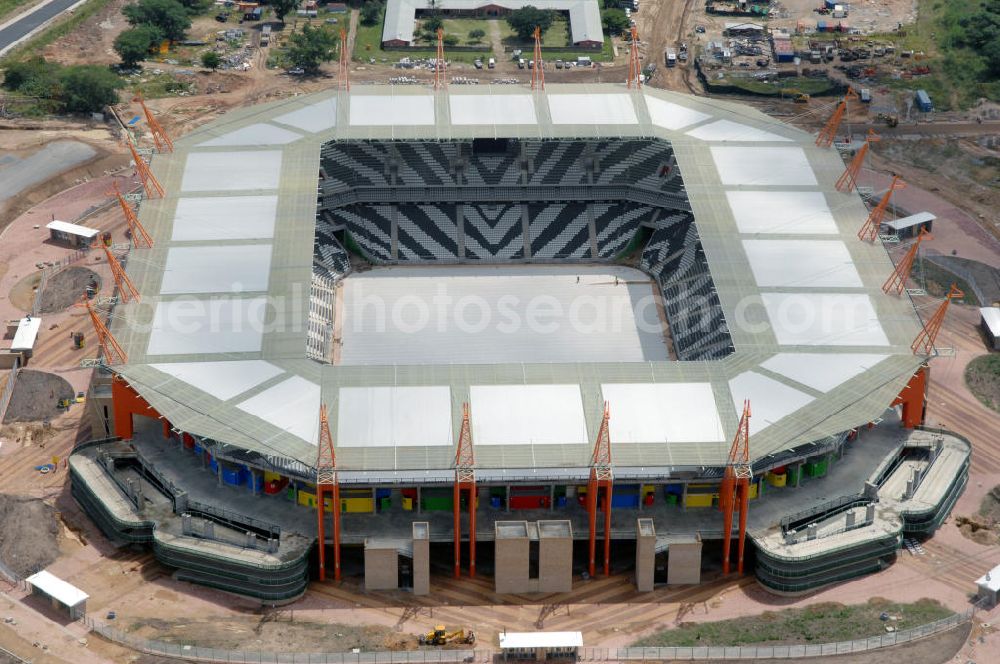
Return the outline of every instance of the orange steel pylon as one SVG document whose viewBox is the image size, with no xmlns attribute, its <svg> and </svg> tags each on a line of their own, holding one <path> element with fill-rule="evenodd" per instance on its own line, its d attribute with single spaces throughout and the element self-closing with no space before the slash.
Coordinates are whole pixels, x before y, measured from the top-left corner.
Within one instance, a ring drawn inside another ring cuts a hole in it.
<svg viewBox="0 0 1000 664">
<path fill-rule="evenodd" d="M 848 103 L 855 101 L 859 98 L 853 88 L 849 88 L 847 93 L 837 106 L 833 114 L 819 133 L 816 140 L 816 146 L 827 148 L 832 145 L 835 139 L 837 132 L 848 109 Z"/>
<path fill-rule="evenodd" d="M 958 289 L 956 285 L 952 284 L 949 291 L 944 300 L 932 316 L 924 326 L 920 333 L 911 345 L 911 349 L 914 354 L 930 355 L 934 350 L 936 339 L 944 320 L 947 310 L 952 298 L 964 298 L 964 292 Z"/>
<path fill-rule="evenodd" d="M 349 66 L 349 56 L 347 52 L 347 34 L 343 27 L 340 31 L 340 50 L 338 64 L 338 89 L 350 92 Z"/>
<path fill-rule="evenodd" d="M 316 498 L 319 557 L 319 578 L 322 582 L 326 578 L 325 509 L 327 495 L 330 499 L 330 507 L 332 512 L 334 548 L 334 580 L 340 581 L 341 575 L 340 544 L 340 515 L 341 509 L 339 487 L 334 446 L 330 431 L 326 407 L 323 403 L 320 408 L 320 437 L 317 454 L 316 481 L 317 494 Z"/>
<path fill-rule="evenodd" d="M 144 159 L 139 155 L 131 141 L 128 144 L 133 157 L 137 172 L 139 175 L 147 197 L 152 198 L 155 192 L 158 198 L 163 198 L 165 193 L 163 188 L 152 173 Z"/>
<path fill-rule="evenodd" d="M 605 402 L 601 424 L 595 443 L 591 462 L 586 501 L 588 513 L 589 536 L 588 547 L 588 570 L 591 577 L 596 575 L 596 521 L 599 496 L 599 492 L 603 491 L 604 529 L 603 567 L 605 576 L 610 576 L 611 499 L 613 480 L 611 445 L 609 430 L 609 404 Z"/>
<path fill-rule="evenodd" d="M 128 357 L 125 351 L 119 344 L 95 310 L 91 301 L 85 295 L 79 305 L 86 308 L 95 331 L 102 354 L 108 364 L 112 364 L 116 363 L 124 364 L 128 362 Z"/>
<path fill-rule="evenodd" d="M 463 490 L 467 492 L 467 504 L 469 516 L 469 576 L 474 578 L 476 569 L 476 514 L 477 504 L 474 450 L 471 434 L 469 406 L 466 402 L 463 406 L 463 417 L 455 459 L 455 476 L 453 502 L 454 530 L 454 577 L 459 578 L 461 574 L 461 509 L 460 504 Z"/>
<path fill-rule="evenodd" d="M 165 131 L 149 109 L 145 104 L 141 93 L 137 91 L 135 96 L 131 101 L 138 102 L 142 108 L 151 132 L 155 147 L 160 152 L 166 151 L 173 152 L 173 145 L 171 140 Z"/>
<path fill-rule="evenodd" d="M 537 25 L 533 33 L 534 39 L 534 66 L 532 70 L 531 90 L 539 89 L 544 90 L 544 64 L 542 59 L 541 38 L 541 29 Z"/>
<path fill-rule="evenodd" d="M 631 26 L 631 41 L 629 61 L 627 87 L 630 89 L 634 86 L 638 89 L 642 88 L 641 67 L 639 57 L 637 27 Z"/>
<path fill-rule="evenodd" d="M 434 89 L 437 90 L 440 88 L 447 87 L 447 81 L 445 68 L 444 49 L 444 32 L 443 28 L 437 28 L 437 51 L 434 68 Z"/>
<path fill-rule="evenodd" d="M 110 247 L 101 242 L 91 246 L 91 248 L 97 248 L 98 246 L 104 250 L 105 254 L 122 302 L 127 303 L 131 299 L 140 300 L 140 294 L 129 277 L 121 264 L 111 251 Z"/>
<path fill-rule="evenodd" d="M 733 511 L 739 509 L 739 520 L 737 566 L 737 572 L 742 575 L 743 569 L 746 527 L 749 499 L 749 490 L 752 471 L 749 461 L 749 421 L 751 414 L 750 403 L 747 399 L 744 403 L 742 415 L 732 444 L 720 489 L 719 506 L 723 513 L 723 574 L 728 574 L 730 570 L 730 549 L 732 534 Z"/>
<path fill-rule="evenodd" d="M 874 242 L 878 235 L 879 230 L 887 208 L 894 191 L 905 188 L 905 183 L 901 181 L 900 176 L 894 175 L 889 187 L 877 205 L 871 211 L 865 223 L 858 233 L 859 239 L 870 242 Z"/>
<path fill-rule="evenodd" d="M 921 229 L 915 240 L 899 263 L 896 265 L 892 273 L 883 285 L 883 290 L 887 295 L 894 290 L 896 295 L 901 295 L 905 287 L 905 283 L 911 272 L 920 245 L 923 240 L 929 240 L 934 238 L 925 228 Z"/>
<path fill-rule="evenodd" d="M 863 165 L 871 144 L 880 140 L 879 136 L 870 128 L 863 144 L 836 183 L 837 190 L 848 193 L 856 187 L 857 183 L 857 177 Z"/>
<path fill-rule="evenodd" d="M 140 238 L 147 248 L 153 247 L 153 241 L 140 222 L 130 204 L 126 201 L 119 188 L 116 181 L 113 186 L 113 191 L 107 193 L 107 195 L 115 195 L 117 198 L 126 220 L 134 245 L 138 247 Z"/>
</svg>

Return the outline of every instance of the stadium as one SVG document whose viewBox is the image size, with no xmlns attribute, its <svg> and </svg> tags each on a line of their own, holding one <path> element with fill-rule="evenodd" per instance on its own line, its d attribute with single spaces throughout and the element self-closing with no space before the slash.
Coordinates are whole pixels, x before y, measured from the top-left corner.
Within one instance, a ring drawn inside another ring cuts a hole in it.
<svg viewBox="0 0 1000 664">
<path fill-rule="evenodd" d="M 433 573 L 492 573 L 498 592 L 563 592 L 595 571 L 595 539 L 605 573 L 635 569 L 636 586 L 699 582 L 703 570 L 729 569 L 729 541 L 718 505 L 727 505 L 726 477 L 741 477 L 738 568 L 743 569 L 743 532 L 748 532 L 748 560 L 762 585 L 779 592 L 799 592 L 881 569 L 892 560 L 904 536 L 927 536 L 947 515 L 966 482 L 970 447 L 952 434 L 920 430 L 929 357 L 910 348 L 924 325 L 907 294 L 886 294 L 881 287 L 894 266 L 882 245 L 857 239 L 869 213 L 861 196 L 834 187 L 845 166 L 838 151 L 816 147 L 814 137 L 742 105 L 622 85 L 550 85 L 543 91 L 491 85 L 434 92 L 415 87 L 355 86 L 238 110 L 189 134 L 150 164 L 167 195 L 141 201 L 139 216 L 154 242 L 131 249 L 127 270 L 142 299 L 115 305 L 109 327 L 128 361 L 103 363 L 92 399 L 103 406 L 104 438 L 79 446 L 70 459 L 73 496 L 112 540 L 150 546 L 180 578 L 273 602 L 294 599 L 318 576 L 357 575 L 368 589 L 433 590 Z M 745 460 L 732 456 L 742 436 L 750 439 Z"/>
</svg>

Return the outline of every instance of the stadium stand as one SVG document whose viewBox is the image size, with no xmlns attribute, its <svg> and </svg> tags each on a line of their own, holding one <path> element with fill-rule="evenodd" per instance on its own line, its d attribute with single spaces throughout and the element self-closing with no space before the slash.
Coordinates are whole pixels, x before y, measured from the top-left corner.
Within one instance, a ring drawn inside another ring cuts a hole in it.
<svg viewBox="0 0 1000 664">
<path fill-rule="evenodd" d="M 534 204 L 528 204 L 529 226 L 532 257 L 538 259 L 581 259 L 590 257 L 591 250 L 588 205 L 580 203 Z"/>
<path fill-rule="evenodd" d="M 598 258 L 610 260 L 623 251 L 629 243 L 635 236 L 640 225 L 654 222 L 658 210 L 650 206 L 627 203 L 595 203 L 593 207 L 595 223 Z"/>
<path fill-rule="evenodd" d="M 402 260 L 454 261 L 458 259 L 457 227 L 455 206 L 450 204 L 402 204 L 397 207 L 398 257 Z"/>
<path fill-rule="evenodd" d="M 465 242 L 465 258 L 473 260 L 502 260 L 519 259 L 524 257 L 523 215 L 522 204 L 494 205 L 468 204 L 463 206 L 463 211 Z"/>
</svg>

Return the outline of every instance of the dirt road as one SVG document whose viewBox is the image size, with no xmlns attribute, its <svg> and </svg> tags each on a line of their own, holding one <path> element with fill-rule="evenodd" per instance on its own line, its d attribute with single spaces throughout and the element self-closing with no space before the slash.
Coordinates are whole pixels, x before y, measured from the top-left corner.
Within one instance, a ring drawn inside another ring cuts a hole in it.
<svg viewBox="0 0 1000 664">
<path fill-rule="evenodd" d="M 696 0 L 651 0 L 640 4 L 640 10 L 635 16 L 640 38 L 644 43 L 646 63 L 656 63 L 656 71 L 649 83 L 655 87 L 694 94 L 700 93 L 700 86 L 697 86 L 692 64 L 680 64 L 672 68 L 665 67 L 663 51 L 668 47 L 676 48 L 680 42 L 690 41 L 688 35 L 690 28 L 688 21 Z"/>
</svg>

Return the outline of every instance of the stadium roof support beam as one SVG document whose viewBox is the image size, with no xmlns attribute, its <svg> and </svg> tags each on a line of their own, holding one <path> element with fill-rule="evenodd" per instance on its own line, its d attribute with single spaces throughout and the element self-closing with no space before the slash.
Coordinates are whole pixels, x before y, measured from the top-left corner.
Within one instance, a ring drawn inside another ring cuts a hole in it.
<svg viewBox="0 0 1000 664">
<path fill-rule="evenodd" d="M 532 69 L 531 90 L 544 90 L 545 86 L 544 77 L 544 62 L 542 58 L 541 37 L 541 29 L 537 25 L 533 33 L 534 39 L 534 61 L 535 65 Z"/>
<path fill-rule="evenodd" d="M 80 304 L 75 306 L 81 306 L 86 308 L 97 337 L 102 353 L 108 364 L 128 364 L 128 358 L 127 354 L 117 341 L 96 311 L 91 300 L 84 295 Z"/>
<path fill-rule="evenodd" d="M 731 448 L 720 489 L 719 505 L 723 515 L 723 575 L 728 574 L 730 570 L 730 549 L 732 536 L 733 512 L 738 509 L 739 515 L 737 570 L 739 574 L 743 573 L 746 528 L 749 500 L 749 491 L 752 474 L 749 452 L 749 420 L 751 416 L 750 403 L 748 399 L 744 404 L 743 410 Z"/>
<path fill-rule="evenodd" d="M 129 141 L 128 145 L 134 161 L 137 172 L 140 178 L 147 197 L 152 198 L 156 193 L 156 197 L 163 198 L 165 194 L 163 187 L 154 176 L 145 160 L 139 155 L 133 143 Z"/>
<path fill-rule="evenodd" d="M 858 100 L 859 96 L 855 92 L 853 88 L 849 88 L 843 99 L 839 102 L 834 112 L 819 133 L 816 140 L 816 146 L 824 148 L 829 148 L 833 143 L 840 126 L 848 109 L 848 103 Z"/>
<path fill-rule="evenodd" d="M 109 267 L 111 271 L 122 302 L 126 303 L 133 299 L 140 301 L 140 296 L 139 292 L 124 269 L 107 244 L 102 242 L 98 245 L 104 250 Z M 95 244 L 92 248 L 96 248 Z"/>
<path fill-rule="evenodd" d="M 603 489 L 604 533 L 603 566 L 605 577 L 610 575 L 611 499 L 613 480 L 611 445 L 609 430 L 609 404 L 605 401 L 602 419 L 595 443 L 591 463 L 586 500 L 589 529 L 588 552 L 588 572 L 592 578 L 596 573 L 596 522 L 599 494 Z"/>
<path fill-rule="evenodd" d="M 338 63 L 338 89 L 343 91 L 350 92 L 349 65 L 349 56 L 347 52 L 347 33 L 342 27 L 340 30 L 340 49 Z"/>
<path fill-rule="evenodd" d="M 897 296 L 902 294 L 905 289 L 906 282 L 911 272 L 920 245 L 923 240 L 929 240 L 934 238 L 925 228 L 921 228 L 920 232 L 904 256 L 895 267 L 892 273 L 883 285 L 883 290 L 887 295 L 894 291 Z"/>
<path fill-rule="evenodd" d="M 642 78 L 638 47 L 638 34 L 636 26 L 632 26 L 630 31 L 631 37 L 628 73 L 627 86 L 630 90 L 634 86 L 637 90 L 642 88 Z"/>
<path fill-rule="evenodd" d="M 444 30 L 440 26 L 437 30 L 437 49 L 434 70 L 434 90 L 447 88 L 447 78 L 445 69 L 444 48 Z"/>
<path fill-rule="evenodd" d="M 461 575 L 461 502 L 462 492 L 466 490 L 469 516 L 469 578 L 475 578 L 476 562 L 476 520 L 477 498 L 474 449 L 471 433 L 469 403 L 464 403 L 463 408 L 463 417 L 457 445 L 455 461 L 455 476 L 453 502 L 454 532 L 454 576 L 459 579 Z"/>
<path fill-rule="evenodd" d="M 905 184 L 898 175 L 894 175 L 891 183 L 880 201 L 871 211 L 865 223 L 858 233 L 858 238 L 865 241 L 874 242 L 876 239 L 887 208 L 894 191 L 905 188 Z"/>
<path fill-rule="evenodd" d="M 141 92 L 136 91 L 136 95 L 131 101 L 138 102 L 143 110 L 145 117 L 150 128 L 155 147 L 160 152 L 173 152 L 173 143 L 163 128 L 144 102 Z"/>
<path fill-rule="evenodd" d="M 870 149 L 871 144 L 880 140 L 879 136 L 870 128 L 863 144 L 836 183 L 836 189 L 844 193 L 850 193 L 857 185 L 857 177 L 860 172 L 867 154 Z"/>
<path fill-rule="evenodd" d="M 891 407 L 901 406 L 901 424 L 903 428 L 912 429 L 924 423 L 924 418 L 928 377 L 927 365 L 923 365 L 910 379 L 907 384 L 892 403 Z"/>
<path fill-rule="evenodd" d="M 319 563 L 319 580 L 326 580 L 325 506 L 325 497 L 329 494 L 333 525 L 334 569 L 334 580 L 338 582 L 341 578 L 340 542 L 341 529 L 340 518 L 340 496 L 334 444 L 330 431 L 327 412 L 325 404 L 320 405 L 320 438 L 317 452 L 316 487 Z"/>
<path fill-rule="evenodd" d="M 952 284 L 949 291 L 944 300 L 923 328 L 911 346 L 912 353 L 930 356 L 934 351 L 936 339 L 944 320 L 950 303 L 953 298 L 964 298 L 964 292 L 957 288 L 956 284 Z"/>
<path fill-rule="evenodd" d="M 145 244 L 147 248 L 152 248 L 154 242 L 140 222 L 135 212 L 132 208 L 130 204 L 126 201 L 119 188 L 117 182 L 115 182 L 112 190 L 105 195 L 115 195 L 123 212 L 134 246 L 138 246 L 140 239 Z"/>
</svg>

